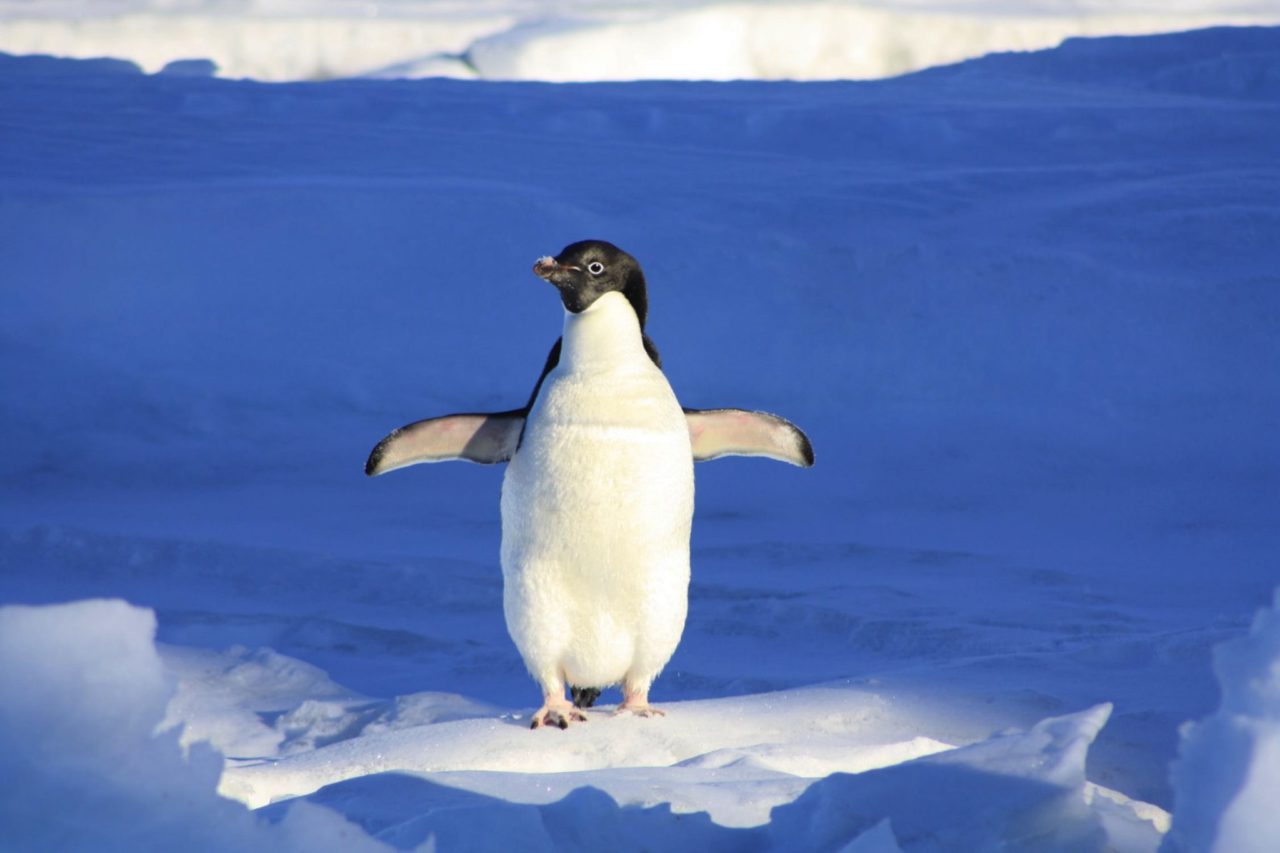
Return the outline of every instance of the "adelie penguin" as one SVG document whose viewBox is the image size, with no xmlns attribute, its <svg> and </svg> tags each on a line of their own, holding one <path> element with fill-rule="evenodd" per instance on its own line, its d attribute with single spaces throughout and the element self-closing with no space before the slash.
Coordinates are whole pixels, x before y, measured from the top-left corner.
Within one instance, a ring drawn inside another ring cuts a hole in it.
<svg viewBox="0 0 1280 853">
<path fill-rule="evenodd" d="M 526 407 L 489 414 L 456 414 L 415 422 L 392 432 L 373 449 L 364 470 L 371 476 L 413 464 L 458 459 L 481 463 L 508 462 L 501 494 L 504 612 L 509 633 L 543 694 L 543 705 L 532 718 L 532 727 L 580 722 L 602 688 L 621 684 L 623 700 L 617 711 L 646 716 L 663 713 L 649 704 L 649 688 L 677 648 L 686 619 L 690 568 L 690 534 L 694 503 L 693 463 L 731 455 L 764 456 L 808 468 L 814 461 L 811 443 L 798 427 L 777 415 L 734 409 L 682 409 L 662 371 L 656 346 L 644 333 L 647 310 L 646 280 L 636 259 L 608 242 L 583 240 L 536 262 L 532 271 L 555 287 L 565 310 L 562 337 L 553 345 Z"/>
</svg>

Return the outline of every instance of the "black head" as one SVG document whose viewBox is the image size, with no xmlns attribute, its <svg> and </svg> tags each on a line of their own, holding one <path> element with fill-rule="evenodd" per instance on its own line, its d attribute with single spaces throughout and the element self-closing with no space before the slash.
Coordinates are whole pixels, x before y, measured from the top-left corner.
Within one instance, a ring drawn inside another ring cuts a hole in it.
<svg viewBox="0 0 1280 853">
<path fill-rule="evenodd" d="M 567 310 L 579 314 L 607 292 L 621 292 L 631 304 L 643 329 L 647 313 L 647 297 L 644 275 L 637 261 L 630 255 L 608 242 L 589 240 L 574 243 L 566 247 L 555 258 L 541 257 L 533 267 L 535 274 L 555 285 Z"/>
</svg>

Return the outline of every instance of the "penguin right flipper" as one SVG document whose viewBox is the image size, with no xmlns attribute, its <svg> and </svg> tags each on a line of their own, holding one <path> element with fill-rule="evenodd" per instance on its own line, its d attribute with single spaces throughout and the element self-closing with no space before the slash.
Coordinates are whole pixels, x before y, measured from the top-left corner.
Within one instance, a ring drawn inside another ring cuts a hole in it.
<svg viewBox="0 0 1280 853">
<path fill-rule="evenodd" d="M 516 451 L 528 411 L 521 409 L 496 413 L 457 414 L 417 421 L 395 430 L 377 444 L 368 458 L 365 468 L 366 475 L 373 476 L 410 465 L 451 460 L 462 460 L 485 464 L 490 464 L 508 461 Z"/>
<path fill-rule="evenodd" d="M 708 461 L 725 456 L 763 456 L 801 467 L 811 467 L 814 463 L 814 455 L 811 443 L 803 431 L 785 418 L 765 412 L 736 409 L 722 409 L 700 410 L 684 408 L 695 462 Z"/>
</svg>

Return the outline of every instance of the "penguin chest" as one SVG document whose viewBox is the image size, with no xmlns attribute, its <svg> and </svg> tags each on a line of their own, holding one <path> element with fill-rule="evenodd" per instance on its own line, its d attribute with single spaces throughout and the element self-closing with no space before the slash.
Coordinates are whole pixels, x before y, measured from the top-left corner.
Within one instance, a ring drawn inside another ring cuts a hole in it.
<svg viewBox="0 0 1280 853">
<path fill-rule="evenodd" d="M 580 685 L 618 682 L 639 658 L 658 656 L 659 670 L 678 643 L 687 607 L 690 529 L 693 507 L 692 453 L 684 415 L 662 372 L 646 364 L 643 369 L 589 373 L 556 370 L 549 374 L 527 422 L 521 446 L 509 464 L 502 489 L 504 600 L 508 627 L 532 671 L 552 660 Z"/>
</svg>

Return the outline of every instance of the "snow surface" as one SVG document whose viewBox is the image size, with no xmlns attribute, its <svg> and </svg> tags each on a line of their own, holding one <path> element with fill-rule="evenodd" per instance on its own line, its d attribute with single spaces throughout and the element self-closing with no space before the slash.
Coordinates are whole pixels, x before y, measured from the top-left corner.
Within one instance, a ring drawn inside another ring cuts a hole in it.
<svg viewBox="0 0 1280 853">
<path fill-rule="evenodd" d="M 1275 806 L 1280 796 L 1280 591 L 1273 607 L 1257 615 L 1249 636 L 1222 644 L 1215 649 L 1215 669 L 1222 688 L 1222 704 L 1212 716 L 1183 730 L 1180 757 L 1174 769 L 1178 815 L 1162 849 L 1168 851 L 1262 852 L 1273 849 L 1280 834 L 1280 819 Z"/>
<path fill-rule="evenodd" d="M 0 840 L 6 850 L 90 850 L 111 851 L 176 850 L 311 851 L 316 849 L 370 851 L 388 849 L 334 812 L 302 802 L 274 824 L 213 792 L 223 766 L 218 752 L 201 743 L 183 753 L 174 728 L 156 734 L 170 694 L 169 680 L 152 640 L 156 628 L 153 612 L 118 601 L 99 600 L 36 608 L 11 606 L 0 608 L 0 767 L 5 784 L 0 800 Z"/>
<path fill-rule="evenodd" d="M 296 798 L 260 817 L 213 791 L 222 764 L 205 742 L 181 749 L 177 729 L 162 724 L 172 672 L 190 689 L 191 671 L 165 664 L 153 643 L 154 613 L 116 600 L 95 600 L 43 607 L 0 606 L 0 724 L 0 769 L 12 783 L 0 801 L 6 845 L 12 849 L 385 850 L 369 833 L 399 849 L 545 850 L 648 847 L 657 842 L 670 849 L 833 849 L 847 842 L 967 849 L 1100 850 L 1108 837 L 1103 817 L 1151 845 L 1156 831 L 1123 796 L 1110 795 L 1128 810 L 1094 811 L 1084 777 L 1085 752 L 1111 710 L 1106 705 L 958 750 L 919 738 L 896 744 L 866 744 L 868 727 L 880 736 L 905 721 L 879 697 L 819 689 L 740 700 L 672 704 L 683 720 L 654 732 L 625 719 L 603 719 L 553 740 L 532 735 L 521 719 L 496 719 L 485 709 L 469 708 L 455 724 L 421 713 L 388 728 L 362 722 L 290 760 L 243 760 L 222 774 L 221 792 L 252 806 Z M 276 723 L 277 729 L 350 717 L 321 711 L 325 703 L 309 699 Z M 302 683 L 251 678 L 275 693 Z M 295 799 L 324 787 L 311 804 Z M 357 818 L 357 827 L 334 811 Z"/>
<path fill-rule="evenodd" d="M 927 0 L 920 2 L 821 0 L 775 3 L 752 0 L 649 0 L 645 2 L 603 2 L 599 0 L 493 0 L 467 3 L 456 0 L 185 0 L 112 0 L 92 3 L 0 0 L 0 51 L 89 58 L 107 56 L 132 60 L 151 73 L 179 60 L 208 59 L 227 77 L 282 81 L 354 76 L 409 77 L 443 76 L 564 81 L 659 79 L 865 79 L 885 77 L 999 51 L 1051 48 L 1070 36 L 1159 33 L 1221 25 L 1280 24 L 1280 8 L 1259 0 L 1186 0 L 1179 2 L 1044 0 Z"/>
<path fill-rule="evenodd" d="M 579 85 L 377 80 L 271 85 L 171 74 L 148 76 L 122 62 L 0 57 L 0 254 L 5 306 L 0 319 L 0 601 L 10 606 L 0 619 L 3 811 L 12 842 L 35 850 L 106 838 L 122 849 L 166 847 L 352 847 L 366 833 L 393 847 L 529 844 L 570 848 L 785 849 L 799 845 L 914 850 L 1020 843 L 1026 848 L 1155 850 L 1175 799 L 1168 777 L 1181 725 L 1218 707 L 1210 649 L 1243 634 L 1277 587 L 1280 262 L 1280 31 L 1219 29 L 1162 37 L 1073 40 L 1047 53 L 997 56 L 878 83 L 667 83 Z M 527 269 L 534 258 L 585 236 L 611 239 L 639 256 L 651 280 L 651 332 L 684 404 L 772 409 L 805 426 L 818 454 L 813 470 L 742 459 L 699 465 L 690 620 L 683 643 L 651 694 L 666 719 L 611 719 L 612 692 L 589 723 L 562 733 L 523 728 L 539 697 L 504 632 L 497 565 L 499 468 L 445 464 L 364 479 L 364 454 L 388 429 L 427 414 L 507 408 L 524 401 L 561 320 L 557 301 Z M 1274 737 L 1240 679 L 1265 669 L 1274 632 L 1260 627 L 1250 645 L 1221 653 L 1228 703 L 1258 733 L 1202 779 L 1225 805 L 1241 767 L 1264 767 Z M 1186 815 L 1188 835 L 1208 831 L 1209 807 Z M 1210 717 L 1192 742 L 1218 741 L 1222 717 Z"/>
</svg>

